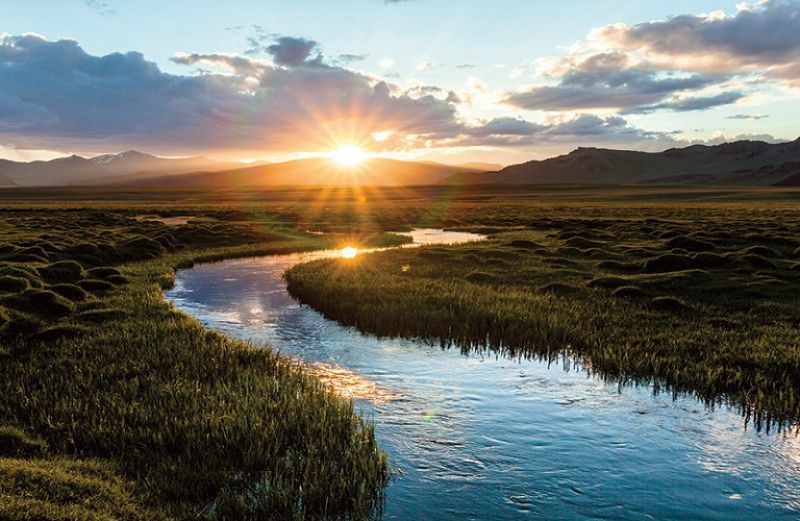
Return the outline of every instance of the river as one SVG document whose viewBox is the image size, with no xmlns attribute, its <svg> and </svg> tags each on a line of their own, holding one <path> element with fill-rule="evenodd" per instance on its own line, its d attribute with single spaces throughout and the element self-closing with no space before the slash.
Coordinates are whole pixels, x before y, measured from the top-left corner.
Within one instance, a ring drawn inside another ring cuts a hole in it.
<svg viewBox="0 0 800 521">
<path fill-rule="evenodd" d="M 283 272 L 299 262 L 340 255 L 337 250 L 233 260 L 199 265 L 178 272 L 175 285 L 165 296 L 179 309 L 234 337 L 270 344 L 282 354 L 303 360 L 313 372 L 354 401 L 363 415 L 375 423 L 378 440 L 397 470 L 387 490 L 385 519 L 416 520 L 515 520 L 541 518 L 552 520 L 627 519 L 702 520 L 800 519 L 800 439 L 793 435 L 767 434 L 747 430 L 738 412 L 724 408 L 709 410 L 693 399 L 653 395 L 651 387 L 619 388 L 568 366 L 447 350 L 418 341 L 376 338 L 341 325 L 294 301 L 286 290 Z M 415 244 L 442 244 L 477 240 L 480 236 L 429 230 L 414 230 Z"/>
</svg>

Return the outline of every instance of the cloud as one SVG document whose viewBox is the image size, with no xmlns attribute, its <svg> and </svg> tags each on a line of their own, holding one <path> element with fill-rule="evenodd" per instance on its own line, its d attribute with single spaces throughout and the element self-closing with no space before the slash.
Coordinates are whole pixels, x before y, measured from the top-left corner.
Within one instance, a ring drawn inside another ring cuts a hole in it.
<svg viewBox="0 0 800 521">
<path fill-rule="evenodd" d="M 630 25 L 620 24 L 605 27 L 595 32 L 595 38 L 619 49 L 642 52 L 651 61 L 670 67 L 715 74 L 727 74 L 758 71 L 766 71 L 770 76 L 795 81 L 800 80 L 800 2 L 793 0 L 760 1 L 755 5 L 741 4 L 738 13 L 731 15 L 681 15 L 662 21 L 654 21 Z"/>
<path fill-rule="evenodd" d="M 304 50 L 273 60 L 230 54 L 183 53 L 172 58 L 174 63 L 217 71 L 191 75 L 168 74 L 137 52 L 89 55 L 73 40 L 50 41 L 35 35 L 0 37 L 0 142 L 19 147 L 90 152 L 131 147 L 172 154 L 213 153 L 231 154 L 323 150 L 344 142 L 370 143 L 379 150 L 400 150 L 423 147 L 474 146 L 535 146 L 539 143 L 623 143 L 629 146 L 653 146 L 666 140 L 668 136 L 636 129 L 620 117 L 603 118 L 589 114 L 532 122 L 517 118 L 498 118 L 485 121 L 466 121 L 459 113 L 462 96 L 435 86 L 416 86 L 406 89 L 369 75 L 325 63 L 321 57 L 309 58 L 317 44 L 301 46 Z M 375 141 L 373 135 L 387 136 L 385 140 Z"/>
<path fill-rule="evenodd" d="M 437 67 L 437 64 L 429 60 L 425 60 L 417 64 L 416 68 L 420 71 L 424 71 L 432 69 Z"/>
<path fill-rule="evenodd" d="M 317 42 L 303 38 L 283 36 L 278 38 L 275 43 L 266 47 L 265 51 L 271 55 L 276 64 L 289 67 L 297 67 L 307 60 L 311 54 L 317 47 Z"/>
<path fill-rule="evenodd" d="M 587 40 L 571 47 L 573 54 L 540 60 L 540 74 L 549 81 L 504 94 L 502 101 L 518 108 L 549 111 L 614 110 L 621 114 L 645 114 L 660 110 L 695 111 L 741 102 L 747 94 L 767 79 L 785 81 L 800 87 L 800 0 L 762 0 L 755 4 L 742 3 L 735 14 L 684 15 L 631 25 L 615 24 L 592 30 Z"/>
<path fill-rule="evenodd" d="M 116 9 L 111 5 L 107 3 L 100 0 L 85 0 L 85 4 L 90 8 L 94 10 L 102 16 L 109 16 L 116 15 L 117 13 Z"/>
<path fill-rule="evenodd" d="M 337 61 L 345 63 L 351 63 L 363 61 L 367 59 L 370 55 L 365 53 L 366 54 L 341 54 L 337 56 Z"/>
<path fill-rule="evenodd" d="M 390 129 L 402 134 L 452 133 L 460 129 L 455 104 L 427 93 L 410 94 L 378 79 L 308 58 L 312 45 L 294 45 L 304 39 L 283 40 L 281 48 L 274 51 L 275 62 L 236 55 L 214 54 L 179 54 L 172 60 L 183 65 L 204 65 L 227 72 L 188 76 L 168 74 L 136 52 L 91 56 L 72 40 L 50 41 L 35 35 L 0 37 L 0 135 L 9 143 L 39 148 L 80 147 L 84 150 L 135 146 L 171 152 L 218 150 L 307 150 L 330 145 L 333 139 L 359 140 L 374 131 Z"/>
<path fill-rule="evenodd" d="M 507 93 L 504 98 L 505 103 L 524 109 L 553 111 L 607 108 L 635 112 L 642 107 L 663 104 L 663 108 L 670 108 L 666 100 L 678 93 L 704 88 L 718 82 L 719 78 L 698 74 L 682 75 L 674 71 L 665 72 L 644 64 L 637 63 L 624 53 L 613 51 L 582 57 L 568 57 L 561 60 L 544 73 L 559 78 L 556 85 L 535 86 L 523 91 Z"/>
<path fill-rule="evenodd" d="M 622 113 L 637 114 L 645 114 L 654 112 L 658 110 L 667 109 L 678 112 L 682 112 L 704 110 L 714 107 L 733 104 L 745 97 L 744 93 L 737 91 L 730 91 L 711 96 L 707 96 L 680 98 L 670 100 L 647 106 L 639 107 L 625 111 Z"/>
<path fill-rule="evenodd" d="M 555 119 L 541 123 L 534 123 L 516 118 L 497 118 L 469 128 L 460 136 L 450 142 L 452 146 L 490 146 L 507 147 L 512 146 L 525 147 L 534 145 L 561 144 L 572 146 L 576 144 L 590 144 L 594 146 L 607 146 L 620 145 L 654 149 L 673 146 L 677 142 L 669 133 L 651 132 L 633 127 L 623 118 L 618 116 L 602 117 L 590 114 L 580 114 L 575 117 L 567 119 Z"/>
<path fill-rule="evenodd" d="M 758 114 L 737 114 L 735 115 L 729 116 L 725 119 L 740 120 L 758 120 L 765 119 L 769 117 L 768 115 Z"/>
</svg>

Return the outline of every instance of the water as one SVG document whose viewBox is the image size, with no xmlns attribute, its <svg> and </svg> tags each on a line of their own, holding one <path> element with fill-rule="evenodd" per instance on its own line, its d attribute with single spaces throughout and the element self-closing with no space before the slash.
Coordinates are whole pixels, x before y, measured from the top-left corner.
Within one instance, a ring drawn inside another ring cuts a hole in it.
<svg viewBox="0 0 800 521">
<path fill-rule="evenodd" d="M 386 519 L 419 520 L 617 519 L 720 520 L 800 519 L 800 438 L 746 431 L 740 415 L 730 410 L 709 411 L 690 398 L 653 397 L 649 388 L 626 388 L 622 390 L 577 371 L 533 361 L 517 361 L 492 356 L 466 355 L 413 341 L 378 339 L 332 322 L 307 307 L 301 307 L 286 292 L 282 272 L 297 263 L 338 254 L 332 251 L 208 263 L 178 273 L 175 287 L 166 294 L 176 307 L 233 336 L 268 343 L 286 355 L 303 359 L 313 371 L 344 395 L 352 397 L 365 416 L 374 420 L 379 441 L 399 471 L 387 490 Z M 418 229 L 413 235 L 416 242 L 435 243 L 474 240 L 476 236 Z"/>
</svg>

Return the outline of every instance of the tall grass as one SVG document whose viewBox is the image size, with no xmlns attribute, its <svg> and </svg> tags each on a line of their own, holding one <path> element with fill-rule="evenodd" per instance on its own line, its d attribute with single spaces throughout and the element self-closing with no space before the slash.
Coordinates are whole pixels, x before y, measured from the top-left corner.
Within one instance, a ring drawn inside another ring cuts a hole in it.
<svg viewBox="0 0 800 521">
<path fill-rule="evenodd" d="M 800 277 L 796 268 L 798 215 L 786 214 L 780 219 L 736 211 L 685 211 L 684 219 L 645 221 L 605 218 L 600 208 L 596 219 L 542 217 L 532 220 L 525 231 L 495 232 L 486 243 L 381 252 L 350 261 L 340 259 L 319 261 L 294 267 L 287 274 L 291 294 L 335 320 L 378 335 L 422 338 L 470 350 L 491 349 L 512 356 L 540 357 L 551 361 L 565 354 L 583 363 L 589 372 L 620 383 L 653 384 L 657 390 L 694 394 L 708 404 L 732 403 L 759 428 L 796 424 L 800 418 L 800 332 L 796 318 L 800 307 L 800 296 L 795 289 Z M 476 222 L 487 218 L 476 212 Z"/>
<path fill-rule="evenodd" d="M 161 290 L 171 282 L 174 267 L 235 256 L 291 252 L 329 247 L 339 240 L 253 225 L 217 225 L 222 232 L 205 242 L 230 244 L 257 237 L 258 243 L 198 249 L 190 229 L 171 230 L 111 214 L 91 216 L 78 211 L 67 220 L 57 215 L 23 213 L 5 221 L 17 221 L 6 240 L 7 259 L 2 268 L 39 289 L 0 293 L 5 319 L 0 369 L 0 420 L 14 446 L 36 448 L 0 454 L 0 517 L 7 519 L 45 519 L 81 518 L 342 519 L 370 518 L 379 511 L 387 475 L 387 459 L 376 443 L 372 426 L 359 418 L 350 402 L 340 399 L 294 363 L 285 360 L 265 346 L 252 346 L 205 329 L 197 321 L 177 312 L 163 300 Z M 75 302 L 54 292 L 62 284 L 87 288 Z M 368 244 L 401 240 L 379 235 L 359 239 Z M 41 238 L 57 227 L 74 231 L 73 235 Z M 98 238 L 108 236 L 110 248 L 97 248 Z M 137 233 L 141 226 L 153 228 L 147 236 Z M 25 248 L 35 259 L 18 256 Z"/>
</svg>

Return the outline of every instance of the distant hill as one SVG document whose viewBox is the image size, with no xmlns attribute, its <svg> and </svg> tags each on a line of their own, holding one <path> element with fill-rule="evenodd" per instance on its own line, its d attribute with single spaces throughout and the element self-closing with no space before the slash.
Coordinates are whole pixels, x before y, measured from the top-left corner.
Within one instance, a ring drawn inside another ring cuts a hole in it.
<svg viewBox="0 0 800 521">
<path fill-rule="evenodd" d="M 117 154 L 110 154 L 87 158 L 75 155 L 47 161 L 36 161 L 25 163 L 6 160 L 0 160 L 0 184 L 12 184 L 20 186 L 49 186 L 93 183 L 106 184 L 116 178 L 126 176 L 157 175 L 161 176 L 172 175 L 201 170 L 216 170 L 232 168 L 236 163 L 220 163 L 201 157 L 171 159 L 159 157 L 131 150 Z"/>
<path fill-rule="evenodd" d="M 697 145 L 655 153 L 594 148 L 579 148 L 568 154 L 544 160 L 537 160 L 507 167 L 497 172 L 462 173 L 452 176 L 443 182 L 450 184 L 680 184 L 739 185 L 777 185 L 793 175 L 792 165 L 800 160 L 800 139 L 789 143 L 771 144 L 759 141 L 740 141 L 713 146 Z"/>
<path fill-rule="evenodd" d="M 155 177 L 133 181 L 132 184 L 142 185 L 199 187 L 214 186 L 225 188 L 279 186 L 340 186 L 352 185 L 385 186 L 422 185 L 436 184 L 456 173 L 476 171 L 461 167 L 430 163 L 409 162 L 382 158 L 369 158 L 356 167 L 350 168 L 339 166 L 328 158 L 308 158 L 278 163 L 214 172 L 201 172 L 177 176 Z"/>
<path fill-rule="evenodd" d="M 504 168 L 502 164 L 479 162 L 471 162 L 457 165 L 458 167 L 470 170 L 477 170 L 487 172 L 498 171 Z"/>
</svg>

